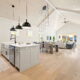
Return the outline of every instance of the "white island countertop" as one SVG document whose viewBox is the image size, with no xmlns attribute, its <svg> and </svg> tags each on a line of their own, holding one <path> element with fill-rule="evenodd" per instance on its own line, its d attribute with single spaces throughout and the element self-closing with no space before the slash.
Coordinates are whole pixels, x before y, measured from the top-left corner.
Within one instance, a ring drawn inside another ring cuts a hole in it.
<svg viewBox="0 0 80 80">
<path fill-rule="evenodd" d="M 10 44 L 11 46 L 20 47 L 26 47 L 33 46 L 37 46 L 38 45 L 39 47 L 39 44 L 21 44 L 15 43 L 17 44 Z"/>
</svg>

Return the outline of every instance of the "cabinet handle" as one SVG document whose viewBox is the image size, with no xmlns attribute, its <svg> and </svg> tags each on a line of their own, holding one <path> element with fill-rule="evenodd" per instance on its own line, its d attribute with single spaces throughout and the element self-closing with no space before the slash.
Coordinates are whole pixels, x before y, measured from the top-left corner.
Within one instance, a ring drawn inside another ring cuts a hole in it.
<svg viewBox="0 0 80 80">
<path fill-rule="evenodd" d="M 6 50 L 6 54 L 7 56 L 7 52 Z"/>
</svg>

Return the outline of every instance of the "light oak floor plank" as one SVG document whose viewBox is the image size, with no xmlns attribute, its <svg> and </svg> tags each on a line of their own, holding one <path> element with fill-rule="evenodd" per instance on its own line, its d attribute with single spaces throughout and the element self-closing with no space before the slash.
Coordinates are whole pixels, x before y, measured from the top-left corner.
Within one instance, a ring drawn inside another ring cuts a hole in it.
<svg viewBox="0 0 80 80">
<path fill-rule="evenodd" d="M 13 67 L 11 65 L 4 59 L 5 60 L 7 64 L 9 64 L 10 68 L 9 69 L 5 71 L 0 73 L 0 80 L 80 80 L 80 48 L 79 46 L 71 50 L 67 49 L 60 49 L 58 53 L 54 52 L 54 54 L 45 53 L 41 53 L 40 56 L 40 64 L 33 67 L 25 71 L 20 73 L 21 72 L 19 72 Z"/>
</svg>

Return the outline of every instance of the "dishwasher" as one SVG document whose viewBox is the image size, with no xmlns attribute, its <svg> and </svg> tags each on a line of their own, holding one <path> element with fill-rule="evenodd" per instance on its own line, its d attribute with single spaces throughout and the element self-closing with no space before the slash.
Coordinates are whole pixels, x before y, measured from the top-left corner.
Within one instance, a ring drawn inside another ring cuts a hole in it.
<svg viewBox="0 0 80 80">
<path fill-rule="evenodd" d="M 15 47 L 10 45 L 9 48 L 9 60 L 12 65 L 15 66 Z"/>
</svg>

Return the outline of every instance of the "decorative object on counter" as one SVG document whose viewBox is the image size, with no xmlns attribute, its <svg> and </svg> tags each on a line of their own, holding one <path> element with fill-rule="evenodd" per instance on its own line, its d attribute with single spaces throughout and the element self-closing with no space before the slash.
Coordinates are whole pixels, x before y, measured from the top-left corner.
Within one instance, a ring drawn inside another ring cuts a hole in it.
<svg viewBox="0 0 80 80">
<path fill-rule="evenodd" d="M 26 28 L 27 27 L 31 27 L 31 25 L 27 20 L 27 16 L 28 18 L 27 13 L 27 0 L 26 1 L 26 20 L 23 24 L 22 26 Z"/>
<path fill-rule="evenodd" d="M 21 30 L 22 30 L 22 26 L 20 24 L 20 15 L 19 15 L 18 26 L 17 24 L 16 29 Z M 19 1 L 19 9 L 20 7 L 20 0 Z"/>
<path fill-rule="evenodd" d="M 11 6 L 13 10 L 13 21 L 14 19 L 14 10 L 15 6 L 13 5 Z M 16 31 L 16 28 L 15 30 L 14 25 L 11 29 L 10 27 L 10 31 Z"/>
</svg>

